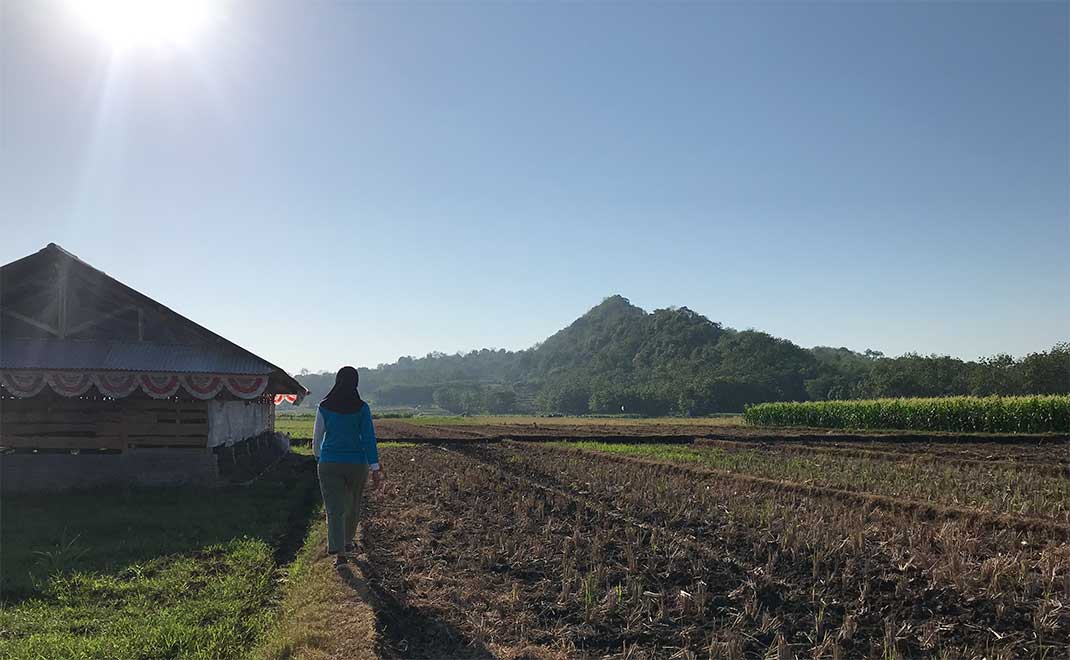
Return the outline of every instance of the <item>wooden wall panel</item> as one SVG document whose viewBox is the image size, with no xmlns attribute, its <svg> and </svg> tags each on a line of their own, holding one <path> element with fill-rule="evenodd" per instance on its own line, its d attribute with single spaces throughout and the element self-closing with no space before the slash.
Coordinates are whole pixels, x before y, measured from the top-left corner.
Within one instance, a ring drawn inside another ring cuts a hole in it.
<svg viewBox="0 0 1070 660">
<path fill-rule="evenodd" d="M 206 447 L 208 432 L 207 402 L 187 402 L 128 400 L 113 401 L 35 399 L 0 400 L 0 446 L 21 449 L 96 449 L 123 450 L 140 447 Z"/>
</svg>

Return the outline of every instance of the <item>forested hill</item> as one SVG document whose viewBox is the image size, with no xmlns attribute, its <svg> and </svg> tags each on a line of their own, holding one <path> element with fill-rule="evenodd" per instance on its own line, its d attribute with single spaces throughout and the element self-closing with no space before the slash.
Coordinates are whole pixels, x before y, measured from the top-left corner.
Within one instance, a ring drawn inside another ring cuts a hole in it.
<svg viewBox="0 0 1070 660">
<path fill-rule="evenodd" d="M 946 357 L 909 354 L 892 360 L 875 351 L 859 353 L 843 348 L 805 348 L 756 330 L 736 331 L 713 321 L 685 307 L 662 309 L 647 313 L 619 295 L 610 297 L 540 344 L 524 351 L 484 350 L 452 355 L 434 353 L 422 358 L 403 357 L 393 364 L 361 370 L 361 394 L 379 406 L 434 405 L 456 412 L 521 412 L 677 414 L 694 415 L 741 411 L 745 404 L 774 400 L 805 400 L 886 396 L 935 396 L 957 394 L 1014 394 L 1070 392 L 1070 343 L 1017 360 L 1006 354 L 975 362 Z M 309 406 L 321 399 L 333 380 L 333 374 L 302 374 L 297 377 L 311 390 Z"/>
</svg>

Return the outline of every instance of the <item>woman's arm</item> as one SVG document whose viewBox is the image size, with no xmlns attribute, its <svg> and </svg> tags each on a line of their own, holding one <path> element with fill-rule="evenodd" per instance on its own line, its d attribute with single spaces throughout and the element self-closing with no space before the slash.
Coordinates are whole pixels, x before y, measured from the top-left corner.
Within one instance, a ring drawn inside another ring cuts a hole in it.
<svg viewBox="0 0 1070 660">
<path fill-rule="evenodd" d="M 315 419 L 312 446 L 313 455 L 318 459 L 320 455 L 321 447 L 325 432 L 325 424 L 321 413 L 317 407 L 316 419 Z"/>
<path fill-rule="evenodd" d="M 378 455 L 377 440 L 375 435 L 374 426 L 369 406 L 366 403 L 361 410 L 362 420 L 362 438 L 364 445 L 369 466 L 372 471 L 378 471 L 380 468 Z"/>
</svg>

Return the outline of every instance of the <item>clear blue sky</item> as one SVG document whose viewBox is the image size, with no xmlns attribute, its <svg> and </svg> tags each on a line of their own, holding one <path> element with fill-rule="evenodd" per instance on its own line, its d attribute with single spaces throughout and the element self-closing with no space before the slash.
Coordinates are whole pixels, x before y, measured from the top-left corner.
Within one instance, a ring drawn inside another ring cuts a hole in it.
<svg viewBox="0 0 1070 660">
<path fill-rule="evenodd" d="M 1070 211 L 1068 150 L 1068 3 L 589 4 L 222 2 L 226 15 L 188 45 L 115 49 L 58 1 L 0 0 L 0 262 L 6 263 L 54 241 L 134 287 L 291 370 L 392 361 L 401 355 L 491 347 L 523 348 L 543 339 L 610 294 L 620 293 L 646 309 L 682 304 L 735 328 L 755 327 L 802 344 L 976 357 L 1004 351 L 1022 355 L 1070 338 Z"/>
</svg>

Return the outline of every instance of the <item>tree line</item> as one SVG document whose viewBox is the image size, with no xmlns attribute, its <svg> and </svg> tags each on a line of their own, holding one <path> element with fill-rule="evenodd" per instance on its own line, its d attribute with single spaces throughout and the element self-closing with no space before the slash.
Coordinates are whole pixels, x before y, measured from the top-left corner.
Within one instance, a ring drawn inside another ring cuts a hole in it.
<svg viewBox="0 0 1070 660">
<path fill-rule="evenodd" d="M 524 413 L 676 415 L 701 415 L 740 411 L 749 404 L 771 401 L 802 401 L 914 396 L 1055 394 L 1070 393 L 1070 343 L 1060 343 L 1048 350 L 1017 358 L 1005 354 L 969 361 L 947 356 L 908 354 L 893 359 L 871 349 L 861 353 L 844 348 L 817 347 L 809 349 L 756 330 L 734 331 L 685 307 L 662 309 L 649 313 L 614 295 L 539 345 L 520 351 L 486 349 L 451 355 L 433 353 L 422 358 L 402 357 L 396 363 L 360 370 L 362 395 L 379 406 L 433 405 L 454 413 Z M 302 373 L 297 378 L 312 391 L 309 403 L 314 406 L 333 382 L 333 374 Z"/>
</svg>

